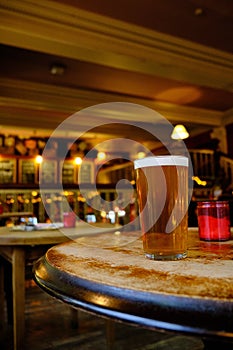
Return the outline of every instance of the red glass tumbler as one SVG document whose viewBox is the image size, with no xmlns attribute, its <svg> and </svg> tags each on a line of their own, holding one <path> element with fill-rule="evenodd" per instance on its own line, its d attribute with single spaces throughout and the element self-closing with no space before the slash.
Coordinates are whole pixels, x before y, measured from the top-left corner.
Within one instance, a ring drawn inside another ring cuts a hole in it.
<svg viewBox="0 0 233 350">
<path fill-rule="evenodd" d="M 70 228 L 75 227 L 76 223 L 76 214 L 72 211 L 70 212 L 64 212 L 63 215 L 63 223 L 65 228 Z"/>
<path fill-rule="evenodd" d="M 199 236 L 201 240 L 212 241 L 225 241 L 229 239 L 231 235 L 230 228 L 229 203 L 226 201 L 205 201 L 201 202 L 198 202 L 197 208 L 198 222 L 199 232 Z"/>
</svg>

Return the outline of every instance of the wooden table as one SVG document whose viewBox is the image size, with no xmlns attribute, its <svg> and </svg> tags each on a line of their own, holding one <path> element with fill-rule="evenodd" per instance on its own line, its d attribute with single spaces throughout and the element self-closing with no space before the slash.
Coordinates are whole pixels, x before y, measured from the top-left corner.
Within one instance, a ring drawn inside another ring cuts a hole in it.
<svg viewBox="0 0 233 350">
<path fill-rule="evenodd" d="M 71 305 L 110 318 L 150 328 L 179 332 L 201 336 L 222 339 L 232 339 L 233 335 L 233 240 L 225 242 L 203 242 L 198 239 L 198 231 L 190 228 L 188 258 L 177 261 L 152 261 L 145 258 L 142 249 L 142 241 L 138 238 L 138 233 L 104 234 L 98 236 L 89 241 L 84 237 L 71 242 L 59 245 L 48 250 L 46 254 L 36 263 L 34 271 L 36 281 L 46 292 Z"/>
<path fill-rule="evenodd" d="M 103 226 L 101 225 L 93 227 L 84 223 L 77 223 L 76 227 L 71 229 L 61 229 L 30 231 L 13 231 L 12 229 L 5 227 L 0 228 L 0 256 L 8 261 L 12 264 L 13 315 L 14 349 L 23 350 L 23 346 L 25 331 L 24 313 L 25 303 L 25 269 L 27 264 L 33 262 L 45 253 L 48 249 L 50 247 L 59 243 L 66 242 L 76 237 L 84 235 L 92 235 L 103 230 Z M 0 265 L 0 310 L 3 310 L 4 300 L 3 265 Z M 119 228 L 112 225 L 107 228 L 114 231 Z M 3 323 L 3 312 L 0 312 L 0 323 Z"/>
<path fill-rule="evenodd" d="M 0 215 L 0 219 L 3 218 L 19 217 L 25 217 L 32 216 L 33 218 L 33 213 L 31 212 L 5 212 L 1 214 Z"/>
<path fill-rule="evenodd" d="M 5 221 L 6 223 L 7 219 L 13 219 L 14 223 L 16 220 L 14 219 L 18 218 L 17 219 L 25 217 L 33 217 L 33 213 L 31 212 L 2 212 L 4 213 L 0 214 L 0 221 L 1 225 L 5 226 Z"/>
</svg>

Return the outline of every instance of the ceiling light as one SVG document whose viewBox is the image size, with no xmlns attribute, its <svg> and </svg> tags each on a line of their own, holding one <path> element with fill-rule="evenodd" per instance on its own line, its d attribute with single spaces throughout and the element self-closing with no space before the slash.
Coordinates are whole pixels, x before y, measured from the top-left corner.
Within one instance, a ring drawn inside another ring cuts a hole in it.
<svg viewBox="0 0 233 350">
<path fill-rule="evenodd" d="M 146 157 L 146 153 L 143 151 L 139 151 L 137 154 L 137 158 L 140 159 L 145 158 Z"/>
<path fill-rule="evenodd" d="M 171 135 L 171 138 L 175 140 L 181 140 L 185 139 L 189 137 L 189 134 L 184 126 L 180 124 L 179 124 L 175 126 Z"/>
<path fill-rule="evenodd" d="M 53 75 L 60 75 L 60 76 L 64 74 L 66 66 L 65 68 L 65 65 L 61 64 L 52 64 L 52 66 L 50 68 L 50 73 Z"/>
<path fill-rule="evenodd" d="M 205 13 L 204 12 L 203 8 L 196 8 L 194 12 L 195 15 L 197 16 L 201 16 Z"/>
<path fill-rule="evenodd" d="M 98 161 L 102 161 L 106 159 L 106 153 L 104 152 L 98 152 L 97 157 Z"/>
</svg>

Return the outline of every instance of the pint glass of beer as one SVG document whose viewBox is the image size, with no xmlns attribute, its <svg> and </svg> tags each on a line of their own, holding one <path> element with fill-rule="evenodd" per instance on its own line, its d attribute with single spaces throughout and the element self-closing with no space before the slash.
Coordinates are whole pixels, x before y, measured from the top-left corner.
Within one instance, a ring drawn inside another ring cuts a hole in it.
<svg viewBox="0 0 233 350">
<path fill-rule="evenodd" d="M 136 160 L 134 162 L 134 166 L 136 174 L 136 184 L 139 207 L 144 251 L 147 258 L 155 260 L 175 260 L 187 257 L 187 246 L 188 224 L 187 212 L 188 208 L 188 158 L 183 156 L 163 155 L 165 156 L 154 156 Z"/>
</svg>

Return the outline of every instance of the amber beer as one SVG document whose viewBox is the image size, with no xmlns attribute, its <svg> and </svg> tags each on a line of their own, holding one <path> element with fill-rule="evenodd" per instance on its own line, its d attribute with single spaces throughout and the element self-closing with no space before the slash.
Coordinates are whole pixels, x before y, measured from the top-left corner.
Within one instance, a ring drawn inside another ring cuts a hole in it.
<svg viewBox="0 0 233 350">
<path fill-rule="evenodd" d="M 140 215 L 140 219 L 143 236 L 143 247 L 147 258 L 157 260 L 175 260 L 187 257 L 187 242 L 188 224 L 187 220 L 188 198 L 188 158 L 181 156 L 154 156 L 135 160 L 134 165 L 136 173 L 136 182 Z"/>
</svg>

